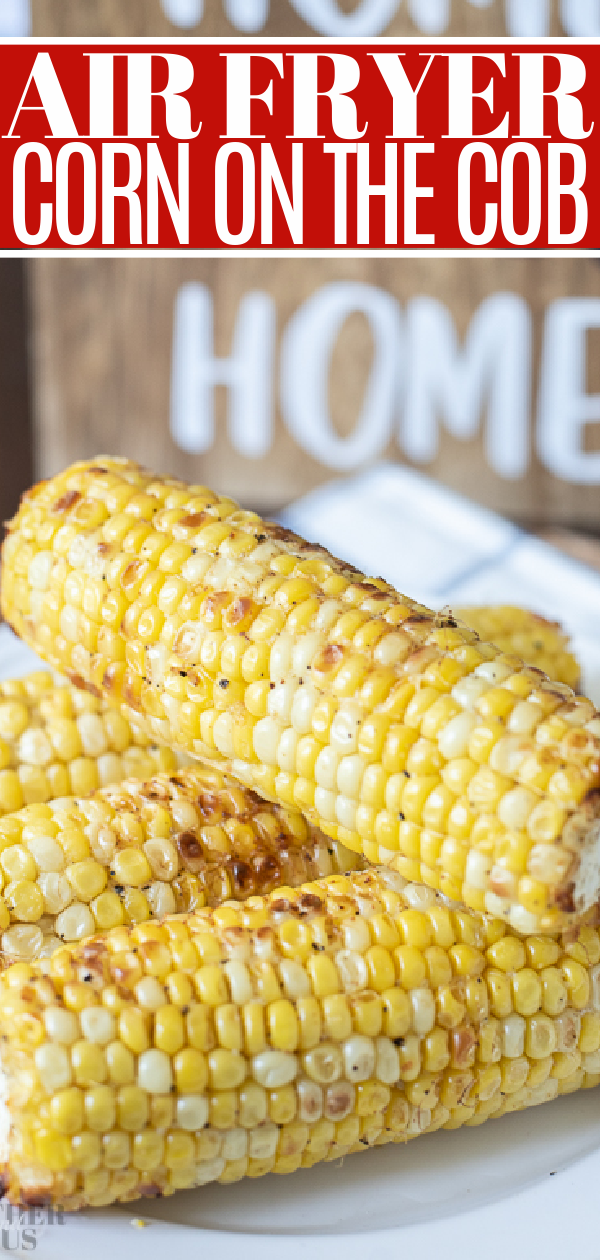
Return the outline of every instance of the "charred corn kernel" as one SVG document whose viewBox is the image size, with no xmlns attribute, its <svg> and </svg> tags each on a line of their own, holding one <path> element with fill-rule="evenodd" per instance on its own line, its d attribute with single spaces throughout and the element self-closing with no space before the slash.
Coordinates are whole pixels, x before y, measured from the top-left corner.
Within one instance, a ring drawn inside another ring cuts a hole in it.
<svg viewBox="0 0 600 1260">
<path fill-rule="evenodd" d="M 579 919 L 599 898 L 593 853 L 597 832 L 596 801 L 600 780 L 600 739 L 593 707 L 562 683 L 552 684 L 501 645 L 480 644 L 474 632 L 397 595 L 386 583 L 371 584 L 332 557 L 307 562 L 305 545 L 211 495 L 209 508 L 198 509 L 195 488 L 168 486 L 168 508 L 164 507 L 166 484 L 132 464 L 108 460 L 109 473 L 98 474 L 99 461 L 76 465 L 25 498 L 5 543 L 3 609 L 13 626 L 54 665 L 77 674 L 137 718 L 148 739 L 165 739 L 237 773 L 251 789 L 304 809 L 311 822 L 340 837 L 349 848 L 486 913 L 498 914 L 521 935 L 556 933 Z M 527 658 L 525 627 L 533 627 L 544 654 L 560 631 L 539 619 L 511 610 Z M 109 551 L 93 578 L 88 577 L 80 559 L 97 530 Z M 94 720 L 79 731 L 83 762 L 100 746 L 101 733 Z M 216 514 L 183 540 L 181 521 L 206 511 Z M 492 643 L 502 638 L 502 610 L 487 610 Z M 150 904 L 132 897 L 130 918 L 146 918 Z M 239 573 L 246 579 L 251 565 L 252 592 L 239 597 Z M 140 499 L 149 518 L 143 524 L 129 504 Z M 568 654 L 563 642 L 559 651 L 562 669 Z M 144 491 L 130 495 L 132 477 Z M 47 779 L 44 757 L 35 768 Z M 39 784 L 25 787 L 38 800 Z M 94 509 L 77 512 L 80 500 Z"/>
<path fill-rule="evenodd" d="M 328 847 L 324 837 L 295 812 L 264 803 L 217 771 L 189 768 L 176 775 L 159 775 L 143 784 L 130 780 L 95 794 L 90 801 L 70 799 L 33 807 L 0 820 L 0 865 L 7 881 L 0 904 L 0 930 L 44 919 L 43 934 L 50 939 L 78 940 L 98 930 L 108 931 L 124 923 L 139 923 L 197 905 L 216 903 L 233 894 L 243 898 L 274 888 L 284 877 L 292 885 L 328 872 L 355 868 L 361 861 L 338 843 Z M 296 951 L 305 926 L 283 923 L 280 930 L 292 953 Z M 193 944 L 185 942 L 179 964 L 188 971 L 196 970 L 197 956 Z M 161 964 L 159 951 L 145 957 L 145 970 L 154 975 L 171 966 L 171 958 Z M 43 808 L 47 813 L 35 820 L 29 810 Z M 203 802 L 203 814 L 197 809 L 197 801 Z"/>
<path fill-rule="evenodd" d="M 533 1104 L 589 1083 L 600 1051 L 600 968 L 573 957 L 573 931 L 549 940 L 536 934 L 519 938 L 503 924 L 444 906 L 440 895 L 382 870 L 331 876 L 296 890 L 289 886 L 248 904 L 198 909 L 160 924 L 147 922 L 65 947 L 55 956 L 11 967 L 0 975 L 0 1013 L 5 1031 L 0 1058 L 8 1079 L 12 1142 L 6 1165 L 10 1194 L 16 1201 L 30 1183 L 27 1163 L 32 1151 L 58 1201 L 65 1166 L 74 1171 L 66 1206 L 109 1202 L 122 1193 L 129 1199 L 152 1183 L 168 1189 L 181 1185 L 294 1169 L 360 1146 L 417 1135 L 444 1124 L 452 1128 Z M 298 957 L 280 939 L 281 913 L 300 920 L 307 933 L 298 938 Z M 194 948 L 189 976 L 178 967 L 185 944 Z M 378 993 L 372 977 L 380 973 L 386 956 L 389 984 Z M 584 935 L 586 956 L 597 956 L 595 928 Z M 35 1038 L 24 1032 L 23 1015 L 36 1024 Z M 256 997 L 262 983 L 268 996 Z"/>
</svg>

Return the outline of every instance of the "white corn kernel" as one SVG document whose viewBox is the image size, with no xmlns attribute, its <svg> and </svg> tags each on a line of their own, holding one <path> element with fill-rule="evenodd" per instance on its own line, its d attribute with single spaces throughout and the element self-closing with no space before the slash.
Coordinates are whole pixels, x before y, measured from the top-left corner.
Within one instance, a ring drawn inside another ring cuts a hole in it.
<svg viewBox="0 0 600 1260">
<path fill-rule="evenodd" d="M 310 632 L 299 637 L 293 646 L 292 655 L 292 671 L 294 675 L 299 677 L 305 675 L 318 651 L 323 647 L 323 635 L 315 632 Z"/>
<path fill-rule="evenodd" d="M 388 666 L 396 664 L 404 660 L 414 646 L 413 640 L 405 633 L 399 631 L 385 635 L 374 648 L 374 660 L 379 665 Z"/>
<path fill-rule="evenodd" d="M 143 844 L 143 849 L 154 875 L 157 880 L 170 882 L 177 875 L 179 868 L 179 859 L 176 847 L 169 839 L 156 837 L 148 840 Z"/>
<path fill-rule="evenodd" d="M 268 694 L 267 703 L 267 711 L 268 715 L 287 725 L 290 721 L 293 701 L 298 685 L 295 679 L 290 678 L 283 682 L 279 682 L 272 686 Z"/>
<path fill-rule="evenodd" d="M 585 1071 L 589 1073 L 596 1074 L 600 1073 L 600 1048 L 599 1050 L 582 1054 L 582 1065 Z"/>
<path fill-rule="evenodd" d="M 514 673 L 514 669 L 503 663 L 497 660 L 483 662 L 473 672 L 476 677 L 485 679 L 488 682 L 496 686 Z"/>
<path fill-rule="evenodd" d="M 235 751 L 234 742 L 234 734 L 235 722 L 232 713 L 228 711 L 220 712 L 213 724 L 212 733 L 215 745 L 218 751 L 223 756 L 229 758 L 233 756 Z"/>
<path fill-rule="evenodd" d="M 314 772 L 315 776 L 315 781 L 318 786 L 326 789 L 332 792 L 337 790 L 337 773 L 340 760 L 340 753 L 329 746 L 325 746 L 320 752 L 316 759 Z"/>
<path fill-rule="evenodd" d="M 196 1131 L 202 1129 L 207 1123 L 209 1115 L 209 1102 L 203 1095 L 187 1095 L 177 1099 L 176 1108 L 176 1117 L 179 1128 L 190 1131 Z"/>
<path fill-rule="evenodd" d="M 290 675 L 292 667 L 292 655 L 294 644 L 294 637 L 288 632 L 282 632 L 273 643 L 270 654 L 270 676 L 272 682 L 279 683 Z"/>
<path fill-rule="evenodd" d="M 474 709 L 479 698 L 489 689 L 490 685 L 485 679 L 475 677 L 472 675 L 460 680 L 451 691 L 451 696 L 466 710 Z"/>
<path fill-rule="evenodd" d="M 498 740 L 491 751 L 489 761 L 491 768 L 498 773 L 515 778 L 522 763 L 529 754 L 531 750 L 527 743 L 517 735 L 508 735 Z"/>
<path fill-rule="evenodd" d="M 321 604 L 315 618 L 314 626 L 317 631 L 327 632 L 339 618 L 343 611 L 347 611 L 347 607 L 340 600 L 328 599 Z"/>
<path fill-rule="evenodd" d="M 167 1000 L 164 988 L 155 977 L 147 976 L 140 979 L 136 984 L 134 988 L 134 992 L 137 1003 L 145 1009 L 153 1011 L 157 1010 L 164 1005 Z"/>
<path fill-rule="evenodd" d="M 336 823 L 336 806 L 337 798 L 336 793 L 318 785 L 315 790 L 314 802 L 316 811 L 325 822 Z"/>
<path fill-rule="evenodd" d="M 356 751 L 359 727 L 364 716 L 364 709 L 355 701 L 343 700 L 331 724 L 330 738 L 332 746 L 343 754 L 351 753 Z"/>
<path fill-rule="evenodd" d="M 54 753 L 51 742 L 44 730 L 37 728 L 29 728 L 23 732 L 18 741 L 16 753 L 17 761 L 26 763 L 30 765 L 42 767 L 50 764 L 54 759 Z"/>
<path fill-rule="evenodd" d="M 296 754 L 299 735 L 290 725 L 283 733 L 279 742 L 277 753 L 277 763 L 281 770 L 293 773 L 296 767 Z"/>
<path fill-rule="evenodd" d="M 285 994 L 289 998 L 293 1000 L 311 995 L 311 986 L 309 978 L 304 968 L 298 962 L 291 960 L 282 960 L 279 964 L 279 973 Z"/>
<path fill-rule="evenodd" d="M 66 1045 L 70 1045 L 80 1038 L 80 1025 L 76 1014 L 57 1006 L 48 1006 L 44 1012 L 44 1023 L 48 1037 L 53 1041 Z"/>
<path fill-rule="evenodd" d="M 107 752 L 109 746 L 104 724 L 100 715 L 93 713 L 86 713 L 79 716 L 76 720 L 76 724 L 81 741 L 84 754 L 91 757 L 97 757 Z"/>
<path fill-rule="evenodd" d="M 105 1045 L 114 1039 L 116 1032 L 116 1024 L 112 1012 L 101 1006 L 90 1006 L 82 1010 L 80 1014 L 81 1027 L 84 1038 L 95 1044 Z"/>
<path fill-rule="evenodd" d="M 547 1080 L 532 1088 L 527 1095 L 527 1104 L 530 1106 L 540 1105 L 553 1100 L 557 1096 L 559 1087 L 559 1081 L 549 1076 Z"/>
<path fill-rule="evenodd" d="M 255 1080 L 266 1088 L 271 1089 L 277 1089 L 294 1081 L 298 1070 L 296 1055 L 282 1051 L 268 1050 L 254 1056 L 252 1060 L 252 1073 Z"/>
<path fill-rule="evenodd" d="M 290 715 L 290 721 L 295 731 L 300 735 L 309 734 L 312 729 L 312 718 L 318 699 L 318 695 L 312 686 L 306 684 L 297 688 L 295 692 Z"/>
<path fill-rule="evenodd" d="M 436 1009 L 434 993 L 429 989 L 424 987 L 411 990 L 409 994 L 413 1012 L 412 1025 L 413 1031 L 423 1037 L 435 1027 Z"/>
<path fill-rule="evenodd" d="M 313 1123 L 321 1118 L 323 1111 L 323 1092 L 319 1084 L 309 1079 L 303 1078 L 297 1082 L 296 1089 L 298 1100 L 298 1117 L 302 1122 Z"/>
<path fill-rule="evenodd" d="M 115 752 L 107 752 L 97 757 L 96 763 L 99 785 L 102 788 L 116 784 L 124 778 L 125 768 L 124 760 Z"/>
<path fill-rule="evenodd" d="M 343 795 L 338 795 L 336 801 L 336 820 L 341 826 L 350 831 L 355 830 L 356 823 L 357 801 Z"/>
<path fill-rule="evenodd" d="M 172 1071 L 171 1060 L 168 1054 L 163 1051 L 155 1049 L 150 1049 L 141 1053 L 138 1058 L 138 1085 L 152 1095 L 160 1095 L 170 1093 L 172 1085 Z"/>
<path fill-rule="evenodd" d="M 357 801 L 360 797 L 360 790 L 363 777 L 369 763 L 367 758 L 361 754 L 352 754 L 347 756 L 343 756 L 338 765 L 336 784 L 339 792 Z"/>
<path fill-rule="evenodd" d="M 278 1126 L 271 1122 L 264 1122 L 256 1128 L 250 1130 L 248 1154 L 253 1159 L 266 1160 L 274 1157 L 276 1153 L 280 1131 Z"/>
<path fill-rule="evenodd" d="M 245 1157 L 247 1153 L 248 1143 L 248 1135 L 246 1130 L 242 1128 L 229 1129 L 225 1134 L 223 1138 L 222 1155 L 226 1160 L 231 1161 L 241 1159 Z"/>
<path fill-rule="evenodd" d="M 488 913 L 496 917 L 507 919 L 511 911 L 511 902 L 506 898 L 489 891 L 485 893 L 485 908 Z"/>
<path fill-rule="evenodd" d="M 353 952 L 363 953 L 371 947 L 371 937 L 367 923 L 357 917 L 353 920 L 344 923 L 342 928 L 346 949 Z"/>
<path fill-rule="evenodd" d="M 43 933 L 37 924 L 15 923 L 2 934 L 1 943 L 2 953 L 14 959 L 30 960 L 37 956 L 43 944 Z"/>
<path fill-rule="evenodd" d="M 499 820 L 508 828 L 512 830 L 523 830 L 526 826 L 530 813 L 539 800 L 538 796 L 527 788 L 520 786 L 505 792 L 498 803 L 497 812 Z"/>
<path fill-rule="evenodd" d="M 72 902 L 66 909 L 59 914 L 56 920 L 56 932 L 63 940 L 68 941 L 80 940 L 92 934 L 95 930 L 95 920 L 87 905 L 80 902 Z"/>
<path fill-rule="evenodd" d="M 517 898 L 518 878 L 516 874 L 500 864 L 497 864 L 492 867 L 490 874 L 490 885 L 494 892 L 498 897 L 511 902 Z"/>
<path fill-rule="evenodd" d="M 541 706 L 534 701 L 524 700 L 515 705 L 507 720 L 507 728 L 510 733 L 520 736 L 527 736 L 532 734 L 542 718 L 543 714 Z"/>
<path fill-rule="evenodd" d="M 372 1038 L 359 1034 L 355 1034 L 346 1040 L 343 1046 L 344 1068 L 346 1080 L 357 1083 L 368 1079 L 374 1074 L 376 1057 L 374 1044 Z"/>
<path fill-rule="evenodd" d="M 63 1045 L 53 1042 L 44 1044 L 36 1048 L 34 1056 L 35 1065 L 42 1085 L 47 1094 L 51 1095 L 69 1085 L 71 1081 L 71 1065 L 69 1056 Z"/>
<path fill-rule="evenodd" d="M 45 591 L 48 585 L 54 563 L 54 552 L 47 550 L 37 552 L 30 563 L 28 569 L 28 584 L 38 591 Z"/>
<path fill-rule="evenodd" d="M 468 854 L 465 867 L 465 882 L 472 887 L 481 891 L 485 891 L 488 887 L 490 874 L 492 867 L 492 860 L 488 854 L 476 849 L 471 849 Z"/>
<path fill-rule="evenodd" d="M 61 845 L 51 836 L 38 835 L 33 837 L 28 841 L 27 848 L 33 857 L 40 872 L 61 872 L 65 866 L 65 856 Z"/>
<path fill-rule="evenodd" d="M 241 1007 L 252 1000 L 254 995 L 252 981 L 249 971 L 245 963 L 239 960 L 229 960 L 224 965 L 223 970 L 228 982 L 232 1001 L 236 1006 Z"/>
<path fill-rule="evenodd" d="M 519 904 L 513 904 L 507 916 L 510 927 L 515 931 L 521 935 L 533 935 L 538 931 L 539 925 L 539 917 Z"/>
<path fill-rule="evenodd" d="M 400 1064 L 398 1051 L 396 1047 L 388 1037 L 381 1036 L 376 1039 L 375 1045 L 376 1051 L 376 1061 L 375 1076 L 380 1082 L 390 1085 L 396 1084 L 400 1077 Z"/>
<path fill-rule="evenodd" d="M 572 853 L 561 849 L 558 845 L 536 844 L 530 850 L 527 866 L 528 872 L 535 878 L 551 887 L 561 882 L 565 877 L 573 859 Z"/>
<path fill-rule="evenodd" d="M 340 1047 L 332 1043 L 323 1043 L 303 1055 L 303 1062 L 304 1070 L 310 1079 L 325 1085 L 335 1082 L 341 1077 L 343 1070 L 343 1059 Z"/>
<path fill-rule="evenodd" d="M 568 1053 L 577 1047 L 579 1039 L 581 1027 L 581 1017 L 579 1013 L 575 1011 L 565 1011 L 564 1013 L 556 1017 L 554 1022 L 557 1038 L 556 1049 L 561 1052 Z"/>
<path fill-rule="evenodd" d="M 327 1088 L 325 1092 L 324 1109 L 324 1118 L 333 1121 L 341 1121 L 354 1112 L 355 1108 L 355 1088 L 349 1081 L 338 1081 Z"/>
<path fill-rule="evenodd" d="M 512 1014 L 501 1021 L 503 1045 L 503 1054 L 509 1058 L 516 1058 L 522 1056 L 524 1052 L 526 1026 L 526 1022 L 524 1018 L 516 1014 Z"/>
<path fill-rule="evenodd" d="M 263 764 L 276 766 L 277 762 L 277 751 L 281 737 L 285 728 L 283 724 L 270 716 L 258 720 L 253 729 L 253 747 L 258 760 Z"/>
<path fill-rule="evenodd" d="M 201 1186 L 212 1182 L 218 1180 L 225 1168 L 225 1159 L 218 1157 L 211 1160 L 199 1162 L 195 1166 L 195 1185 Z"/>
<path fill-rule="evenodd" d="M 160 881 L 155 881 L 146 887 L 146 896 L 151 910 L 154 917 L 161 918 L 171 914 L 176 913 L 177 907 L 175 895 L 170 884 Z"/>
<path fill-rule="evenodd" d="M 449 761 L 466 755 L 472 730 L 478 725 L 479 719 L 467 711 L 457 715 L 448 722 L 438 736 L 438 747 L 443 757 Z M 454 697 L 461 703 L 460 697 Z"/>
<path fill-rule="evenodd" d="M 368 987 L 368 968 L 362 954 L 348 949 L 338 951 L 335 961 L 343 988 L 346 993 L 355 993 Z"/>
<path fill-rule="evenodd" d="M 44 899 L 44 909 L 48 914 L 55 915 L 66 909 L 72 898 L 72 890 L 68 880 L 65 876 L 56 872 L 42 872 L 37 880 Z"/>
</svg>

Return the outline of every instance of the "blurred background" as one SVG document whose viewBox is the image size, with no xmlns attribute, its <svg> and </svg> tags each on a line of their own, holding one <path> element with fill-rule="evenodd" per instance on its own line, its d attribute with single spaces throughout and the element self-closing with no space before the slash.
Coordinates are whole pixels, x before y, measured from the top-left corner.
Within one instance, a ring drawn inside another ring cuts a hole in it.
<svg viewBox="0 0 600 1260">
<path fill-rule="evenodd" d="M 0 261 L 0 392 L 4 458 L 0 463 L 0 506 L 5 519 L 32 476 L 50 475 L 74 459 L 106 451 L 138 458 L 152 466 L 213 485 L 251 505 L 273 512 L 326 480 L 355 473 L 383 459 L 409 465 L 530 528 L 567 528 L 600 535 L 600 267 L 592 259 L 198 259 L 68 258 Z"/>
<path fill-rule="evenodd" d="M 556 35 L 585 36 L 600 34 L 600 7 L 597 0 L 84 0 L 0 0 L 0 19 L 4 34 L 69 35 L 172 35 L 182 31 L 199 35 L 338 35 L 359 36 L 424 34 L 532 36 Z"/>
</svg>

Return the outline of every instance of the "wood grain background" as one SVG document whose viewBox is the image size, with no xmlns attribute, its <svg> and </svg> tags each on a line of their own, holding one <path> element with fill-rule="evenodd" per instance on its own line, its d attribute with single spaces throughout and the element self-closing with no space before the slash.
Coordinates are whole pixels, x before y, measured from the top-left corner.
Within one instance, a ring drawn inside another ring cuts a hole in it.
<svg viewBox="0 0 600 1260">
<path fill-rule="evenodd" d="M 196 27 L 185 32 L 168 20 L 158 0 L 32 0 L 33 34 L 38 36 L 55 35 L 78 36 L 171 36 L 181 34 L 208 36 L 236 36 L 242 33 L 225 18 L 221 0 L 205 0 L 203 19 Z M 452 20 L 446 34 L 457 36 L 498 36 L 506 34 L 503 0 L 495 0 L 486 8 L 476 8 L 465 0 L 452 0 Z M 314 29 L 305 23 L 286 0 L 271 0 L 269 18 L 259 33 L 265 36 L 297 36 L 315 34 Z M 402 4 L 384 34 L 401 36 L 421 33 L 411 20 L 406 4 Z M 559 0 L 551 0 L 551 35 L 563 34 L 559 19 Z M 337 0 L 339 9 L 349 13 L 356 7 L 355 0 Z"/>
<path fill-rule="evenodd" d="M 459 334 L 464 334 L 477 307 L 489 293 L 507 289 L 526 298 L 534 317 L 534 383 L 538 373 L 543 316 L 548 303 L 559 296 L 600 295 L 600 267 L 592 260 L 497 259 L 493 260 L 253 259 L 196 260 L 182 259 L 32 259 L 28 264 L 31 298 L 33 370 L 37 469 L 41 475 L 52 474 L 71 460 L 107 451 L 135 457 L 155 467 L 211 484 L 243 501 L 274 509 L 334 474 L 299 449 L 277 413 L 274 445 L 264 460 L 246 460 L 230 446 L 225 427 L 226 390 L 217 387 L 217 436 L 216 445 L 203 456 L 191 456 L 176 447 L 169 431 L 169 398 L 174 300 L 182 282 L 199 280 L 211 289 L 214 302 L 216 355 L 228 356 L 240 299 L 248 290 L 261 289 L 273 295 L 277 308 L 277 339 L 294 310 L 319 287 L 334 280 L 361 280 L 385 288 L 401 301 L 420 294 L 440 298 L 452 312 Z M 464 493 L 525 522 L 555 523 L 600 528 L 599 487 L 570 485 L 545 470 L 533 454 L 528 475 L 517 481 L 502 480 L 484 459 L 481 437 L 461 442 L 442 431 L 438 458 L 423 469 Z M 340 434 L 350 431 L 357 416 L 371 364 L 371 340 L 361 315 L 348 319 L 332 357 L 330 391 L 332 417 Z M 600 331 L 590 334 L 588 392 L 600 391 Z M 588 426 L 590 448 L 600 445 L 600 425 Z M 402 458 L 397 445 L 389 445 L 388 458 Z"/>
</svg>

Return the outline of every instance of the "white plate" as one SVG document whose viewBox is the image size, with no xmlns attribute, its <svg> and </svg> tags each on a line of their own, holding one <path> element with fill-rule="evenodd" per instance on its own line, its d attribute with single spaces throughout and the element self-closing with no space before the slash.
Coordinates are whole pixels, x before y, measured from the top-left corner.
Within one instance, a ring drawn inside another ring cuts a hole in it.
<svg viewBox="0 0 600 1260">
<path fill-rule="evenodd" d="M 397 1147 L 384 1147 L 287 1177 L 272 1176 L 227 1187 L 214 1185 L 161 1200 L 87 1213 L 36 1230 L 35 1256 L 43 1260 L 162 1260 L 172 1251 L 177 1260 L 283 1260 L 370 1260 L 462 1260 L 469 1255 L 487 1260 L 600 1260 L 598 1201 L 600 1194 L 600 1090 L 582 1092 L 523 1113 L 455 1132 L 440 1132 Z M 597 577 L 548 549 L 535 547 L 527 570 L 528 542 L 519 531 L 478 510 L 429 484 L 411 500 L 403 469 L 398 480 L 387 468 L 351 482 L 345 503 L 338 487 L 290 513 L 290 523 L 353 559 L 351 526 L 361 515 L 361 495 L 376 499 L 394 524 L 394 501 L 401 503 L 403 535 L 424 503 L 427 507 L 427 537 L 419 559 L 413 546 L 403 562 L 422 578 L 417 586 L 445 605 L 460 587 L 472 602 L 493 598 L 488 584 L 505 599 L 518 599 L 531 581 L 540 610 L 566 621 L 575 635 L 590 692 L 600 702 L 600 652 L 593 632 L 600 587 Z M 0 677 L 16 676 L 40 664 L 3 626 L 0 630 Z M 377 561 L 370 568 L 390 575 L 399 565 L 399 530 L 380 531 L 380 513 L 375 519 Z M 451 593 L 435 585 L 432 574 L 442 583 L 446 561 L 467 549 L 469 537 L 473 544 L 473 572 L 459 560 L 454 566 Z M 382 544 L 387 532 L 394 549 L 386 554 Z M 356 533 L 356 549 L 366 544 L 363 530 Z"/>
</svg>

